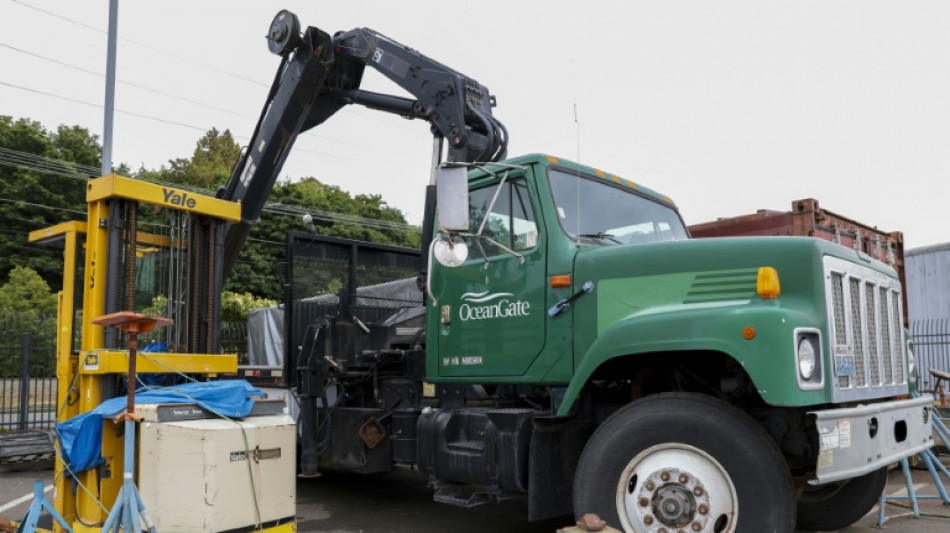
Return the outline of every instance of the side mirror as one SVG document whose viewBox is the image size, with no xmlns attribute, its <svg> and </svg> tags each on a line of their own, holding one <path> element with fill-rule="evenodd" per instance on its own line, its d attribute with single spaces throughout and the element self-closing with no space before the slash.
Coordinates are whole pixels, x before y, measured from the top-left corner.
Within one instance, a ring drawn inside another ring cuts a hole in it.
<svg viewBox="0 0 950 533">
<path fill-rule="evenodd" d="M 438 228 L 440 232 L 444 231 L 452 233 L 469 232 L 469 208 L 467 167 L 453 167 L 439 166 L 437 173 L 437 196 Z"/>
<path fill-rule="evenodd" d="M 443 235 L 433 242 L 432 248 L 432 252 L 435 258 L 441 265 L 449 268 L 453 268 L 461 265 L 468 259 L 468 248 L 464 241 L 452 237 Z"/>
</svg>

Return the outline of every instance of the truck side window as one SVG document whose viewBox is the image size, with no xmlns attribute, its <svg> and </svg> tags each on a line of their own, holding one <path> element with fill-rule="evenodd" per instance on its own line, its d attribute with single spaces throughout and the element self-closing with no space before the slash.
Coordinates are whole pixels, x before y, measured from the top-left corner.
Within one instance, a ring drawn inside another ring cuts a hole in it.
<svg viewBox="0 0 950 533">
<path fill-rule="evenodd" d="M 529 191 L 526 181 L 520 179 L 506 182 L 497 199 L 491 213 L 487 213 L 488 219 L 483 234 L 515 251 L 527 250 L 536 247 L 538 239 L 538 232 L 531 204 Z M 482 223 L 498 185 L 493 185 L 470 191 L 470 226 L 472 232 L 476 232 Z M 500 255 L 506 252 L 483 238 L 481 244 L 486 256 Z M 471 239 L 469 245 L 478 248 Z"/>
</svg>

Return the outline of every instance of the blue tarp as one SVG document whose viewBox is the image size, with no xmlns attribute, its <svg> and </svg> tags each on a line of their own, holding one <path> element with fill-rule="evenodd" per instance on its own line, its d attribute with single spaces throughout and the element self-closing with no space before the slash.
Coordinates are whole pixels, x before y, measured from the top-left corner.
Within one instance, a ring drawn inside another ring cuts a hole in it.
<svg viewBox="0 0 950 533">
<path fill-rule="evenodd" d="M 254 404 L 254 397 L 265 397 L 264 393 L 243 380 L 228 380 L 212 382 L 192 383 L 136 392 L 136 404 L 192 403 L 210 411 L 232 418 L 243 418 L 249 414 Z M 105 401 L 92 411 L 79 415 L 57 425 L 56 431 L 64 460 L 72 472 L 76 473 L 102 464 L 101 449 L 103 417 L 111 418 L 124 411 L 127 404 L 127 398 L 123 396 Z"/>
</svg>

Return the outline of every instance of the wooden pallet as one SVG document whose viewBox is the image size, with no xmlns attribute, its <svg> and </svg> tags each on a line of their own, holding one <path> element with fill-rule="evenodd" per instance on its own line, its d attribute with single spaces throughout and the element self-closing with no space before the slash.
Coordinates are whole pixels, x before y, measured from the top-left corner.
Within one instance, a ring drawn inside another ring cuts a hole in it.
<svg viewBox="0 0 950 533">
<path fill-rule="evenodd" d="M 7 469 L 30 468 L 39 464 L 51 462 L 55 456 L 55 451 L 52 432 L 38 431 L 28 431 L 30 432 L 0 433 L 0 467 Z"/>
</svg>

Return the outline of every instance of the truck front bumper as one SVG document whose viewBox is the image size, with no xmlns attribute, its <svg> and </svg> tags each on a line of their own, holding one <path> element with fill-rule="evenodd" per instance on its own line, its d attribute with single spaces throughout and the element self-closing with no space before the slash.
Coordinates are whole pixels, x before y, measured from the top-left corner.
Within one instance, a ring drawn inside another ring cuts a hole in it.
<svg viewBox="0 0 950 533">
<path fill-rule="evenodd" d="M 808 483 L 822 484 L 861 476 L 933 446 L 932 427 L 932 396 L 926 395 L 919 398 L 886 402 L 847 408 L 833 409 L 810 412 L 816 419 L 820 450 L 815 476 Z"/>
</svg>

